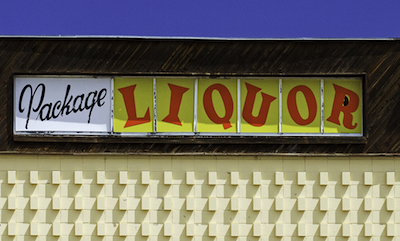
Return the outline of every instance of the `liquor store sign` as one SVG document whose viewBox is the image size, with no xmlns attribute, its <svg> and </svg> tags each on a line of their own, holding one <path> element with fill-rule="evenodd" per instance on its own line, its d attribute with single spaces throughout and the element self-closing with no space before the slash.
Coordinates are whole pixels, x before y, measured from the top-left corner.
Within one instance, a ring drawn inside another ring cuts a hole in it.
<svg viewBox="0 0 400 241">
<path fill-rule="evenodd" d="M 42 134 L 47 135 L 82 135 L 161 136 L 181 135 L 188 136 L 349 136 L 363 136 L 362 99 L 362 79 L 358 77 L 328 77 L 323 79 L 314 77 L 260 78 L 226 78 L 140 77 L 81 77 L 69 76 L 55 77 L 21 76 L 15 78 L 14 89 L 14 135 Z"/>
</svg>

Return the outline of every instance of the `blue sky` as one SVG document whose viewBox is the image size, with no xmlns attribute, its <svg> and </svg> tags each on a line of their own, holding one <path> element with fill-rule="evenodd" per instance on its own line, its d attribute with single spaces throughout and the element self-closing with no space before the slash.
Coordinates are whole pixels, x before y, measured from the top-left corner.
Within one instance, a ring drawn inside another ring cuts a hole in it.
<svg viewBox="0 0 400 241">
<path fill-rule="evenodd" d="M 115 35 L 138 36 L 203 37 L 248 38 L 377 38 L 400 37 L 400 0 L 394 0 L 263 0 L 248 0 L 244 1 L 232 0 L 146 0 L 40 0 L 0 0 L 0 35 Z"/>
</svg>

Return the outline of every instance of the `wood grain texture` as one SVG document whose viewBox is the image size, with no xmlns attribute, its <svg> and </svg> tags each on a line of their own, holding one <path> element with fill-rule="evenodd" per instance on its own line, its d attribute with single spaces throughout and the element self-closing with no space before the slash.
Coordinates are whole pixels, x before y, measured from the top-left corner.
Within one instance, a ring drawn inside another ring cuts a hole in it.
<svg viewBox="0 0 400 241">
<path fill-rule="evenodd" d="M 384 153 L 396 154 L 400 152 L 400 41 L 396 40 L 205 40 L 110 38 L 22 38 L 2 37 L 0 41 L 0 115 L 0 151 L 15 153 L 109 153 L 132 154 L 144 153 L 175 154 L 273 154 L 277 153 L 304 154 L 361 154 Z M 275 140 L 258 138 L 242 143 L 238 141 L 192 140 L 194 139 L 162 141 L 113 140 L 106 143 L 95 139 L 85 142 L 75 142 L 73 137 L 64 142 L 50 141 L 34 142 L 28 138 L 13 139 L 12 125 L 13 109 L 13 76 L 19 74 L 52 75 L 172 75 L 233 76 L 270 75 L 274 76 L 315 75 L 342 75 L 365 74 L 365 127 L 368 133 L 367 139 L 352 141 L 314 141 L 300 138 Z"/>
</svg>

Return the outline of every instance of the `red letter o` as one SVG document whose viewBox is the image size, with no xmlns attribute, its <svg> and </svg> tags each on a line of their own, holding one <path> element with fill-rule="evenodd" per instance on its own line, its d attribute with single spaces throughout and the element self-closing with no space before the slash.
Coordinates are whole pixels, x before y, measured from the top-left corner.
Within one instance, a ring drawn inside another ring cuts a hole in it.
<svg viewBox="0 0 400 241">
<path fill-rule="evenodd" d="M 300 125 L 307 125 L 313 122 L 316 116 L 317 112 L 317 103 L 314 95 L 310 88 L 306 86 L 302 85 L 295 87 L 291 89 L 288 95 L 287 102 L 288 110 L 294 122 Z M 307 119 L 303 119 L 300 114 L 297 107 L 296 94 L 300 91 L 301 91 L 305 97 L 307 103 L 309 114 Z"/>
</svg>

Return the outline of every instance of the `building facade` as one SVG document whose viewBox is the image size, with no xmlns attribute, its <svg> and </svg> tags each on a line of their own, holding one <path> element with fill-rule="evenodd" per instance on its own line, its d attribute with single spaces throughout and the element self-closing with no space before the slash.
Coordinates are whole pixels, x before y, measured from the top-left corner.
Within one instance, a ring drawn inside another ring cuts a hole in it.
<svg viewBox="0 0 400 241">
<path fill-rule="evenodd" d="M 400 214 L 400 157 L 400 119 L 399 110 L 400 43 L 397 39 L 375 40 L 263 40 L 111 38 L 1 37 L 0 42 L 1 112 L 0 149 L 0 235 L 2 240 L 324 240 L 392 240 L 399 238 Z M 54 101 L 46 102 L 49 95 L 54 95 Z M 244 105 L 255 109 L 249 113 Z M 56 121 L 61 115 L 66 121 Z M 262 109 L 266 114 L 262 120 Z M 150 87 L 142 90 L 141 85 Z"/>
</svg>

